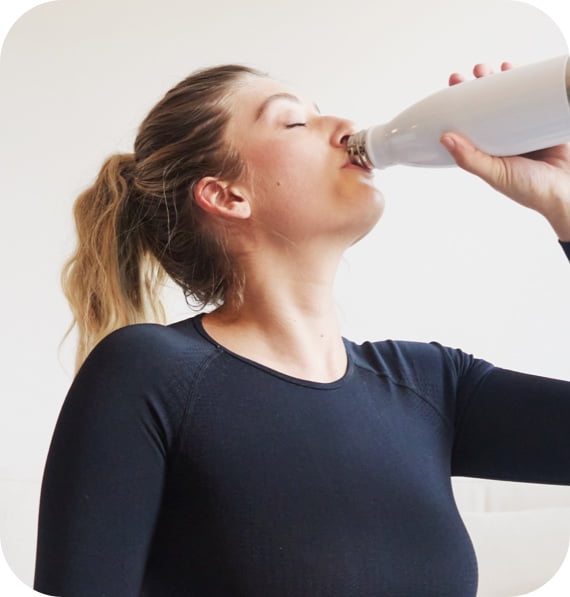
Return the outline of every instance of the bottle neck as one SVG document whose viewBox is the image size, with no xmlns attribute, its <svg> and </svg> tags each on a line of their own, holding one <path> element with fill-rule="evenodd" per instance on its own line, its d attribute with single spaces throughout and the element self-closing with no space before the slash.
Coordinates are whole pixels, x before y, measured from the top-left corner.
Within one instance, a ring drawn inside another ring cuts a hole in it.
<svg viewBox="0 0 570 597">
<path fill-rule="evenodd" d="M 374 165 L 370 160 L 366 151 L 366 137 L 367 129 L 358 132 L 350 136 L 347 142 L 347 152 L 351 163 L 369 169 L 373 169 Z"/>
</svg>

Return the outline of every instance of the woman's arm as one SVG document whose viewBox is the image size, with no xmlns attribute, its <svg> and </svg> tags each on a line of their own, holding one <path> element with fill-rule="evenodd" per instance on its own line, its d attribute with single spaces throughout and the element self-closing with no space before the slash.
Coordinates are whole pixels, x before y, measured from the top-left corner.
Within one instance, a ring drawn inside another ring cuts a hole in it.
<svg viewBox="0 0 570 597">
<path fill-rule="evenodd" d="M 470 397 L 457 423 L 452 461 L 452 476 L 462 476 L 535 483 L 570 485 L 570 382 L 526 374 L 495 367 L 483 380 Z"/>
<path fill-rule="evenodd" d="M 34 589 L 44 593 L 66 597 L 139 597 L 147 556 L 160 506 L 167 456 L 175 434 L 168 409 L 176 390 L 171 378 L 172 366 L 163 366 L 170 357 L 160 358 L 160 326 L 143 325 L 124 328 L 108 336 L 95 348 L 78 373 L 64 402 L 56 425 L 45 466 L 40 503 Z"/>
</svg>

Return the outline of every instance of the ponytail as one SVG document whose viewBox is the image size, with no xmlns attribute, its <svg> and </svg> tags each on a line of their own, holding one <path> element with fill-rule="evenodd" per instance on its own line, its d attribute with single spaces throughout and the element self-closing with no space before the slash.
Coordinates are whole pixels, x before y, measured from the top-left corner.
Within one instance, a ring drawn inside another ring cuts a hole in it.
<svg viewBox="0 0 570 597">
<path fill-rule="evenodd" d="M 104 337 L 116 329 L 130 324 L 151 321 L 165 324 L 166 316 L 160 297 L 160 289 L 167 274 L 145 246 L 141 228 L 143 217 L 132 182 L 132 175 L 134 168 L 134 154 L 116 154 L 107 159 L 93 185 L 79 195 L 74 204 L 73 213 L 78 237 L 76 250 L 63 267 L 61 278 L 62 288 L 73 312 L 73 320 L 64 337 L 77 325 L 79 335 L 75 366 L 76 372 L 95 345 Z"/>
<path fill-rule="evenodd" d="M 247 66 L 229 64 L 195 71 L 167 92 L 141 123 L 134 145 L 134 153 L 110 156 L 104 164 L 94 184 L 77 198 L 73 209 L 79 243 L 74 254 L 65 264 L 62 273 L 62 288 L 73 312 L 74 320 L 64 337 L 77 325 L 79 338 L 76 360 L 76 372 L 93 347 L 106 335 L 123 326 L 150 321 L 165 323 L 166 315 L 159 296 L 162 284 L 167 277 L 182 289 L 188 305 L 190 300 L 199 307 L 218 306 L 227 302 L 239 307 L 244 297 L 245 275 L 241 264 L 229 248 L 226 234 L 193 199 L 193 188 L 203 176 L 215 176 L 228 181 L 240 180 L 247 170 L 238 152 L 226 140 L 225 133 L 231 114 L 227 99 L 232 93 L 235 85 L 246 77 L 266 75 Z"/>
</svg>

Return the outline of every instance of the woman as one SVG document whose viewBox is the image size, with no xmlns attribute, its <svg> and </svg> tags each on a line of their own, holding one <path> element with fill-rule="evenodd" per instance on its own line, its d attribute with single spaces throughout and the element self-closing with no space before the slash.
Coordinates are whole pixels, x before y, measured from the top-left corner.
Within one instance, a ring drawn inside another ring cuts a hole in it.
<svg viewBox="0 0 570 597">
<path fill-rule="evenodd" d="M 368 171 L 348 165 L 345 140 L 355 129 L 350 121 L 320 114 L 315 106 L 280 83 L 251 69 L 231 65 L 198 71 L 169 91 L 141 124 L 133 154 L 110 157 L 94 185 L 78 198 L 75 209 L 80 246 L 64 270 L 64 286 L 80 330 L 79 369 L 61 410 L 47 458 L 40 504 L 35 590 L 67 597 L 188 597 L 238 596 L 251 597 L 475 596 L 478 570 L 473 548 L 454 501 L 450 479 L 454 475 L 570 485 L 570 383 L 504 370 L 466 353 L 434 343 L 384 341 L 355 344 L 341 336 L 333 302 L 332 283 L 343 251 L 371 231 L 383 212 L 383 199 Z M 482 153 L 458 135 L 452 134 L 454 160 L 507 196 L 545 215 L 570 259 L 570 145 L 564 145 L 521 157 L 495 158 Z M 168 326 L 136 323 L 161 310 L 155 291 L 165 272 L 183 288 L 186 296 L 219 308 Z M 487 66 L 476 65 L 475 76 L 490 74 Z M 455 73 L 449 84 L 464 80 Z"/>
</svg>

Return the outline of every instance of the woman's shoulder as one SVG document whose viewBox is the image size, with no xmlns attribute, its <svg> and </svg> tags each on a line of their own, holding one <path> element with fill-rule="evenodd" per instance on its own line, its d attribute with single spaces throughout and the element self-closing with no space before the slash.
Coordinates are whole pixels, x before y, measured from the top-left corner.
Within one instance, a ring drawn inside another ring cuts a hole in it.
<svg viewBox="0 0 570 597">
<path fill-rule="evenodd" d="M 138 373 L 143 377 L 156 377 L 189 376 L 215 353 L 215 348 L 198 334 L 192 324 L 192 318 L 168 325 L 152 323 L 138 323 L 118 328 L 103 338 L 93 349 L 82 366 L 102 370 L 121 370 Z"/>
<path fill-rule="evenodd" d="M 142 323 L 121 327 L 104 337 L 93 349 L 83 363 L 72 382 L 64 402 L 58 424 L 60 429 L 81 430 L 81 436 L 92 437 L 94 446 L 116 441 L 120 445 L 149 445 L 165 454 L 174 446 L 190 404 L 194 398 L 194 380 L 200 378 L 199 371 L 215 353 L 215 347 L 208 347 L 192 330 L 194 326 L 168 326 L 158 324 Z"/>
<path fill-rule="evenodd" d="M 404 340 L 383 340 L 381 341 L 366 341 L 361 344 L 349 343 L 351 353 L 355 364 L 382 378 L 386 379 L 400 387 L 408 388 L 432 406 L 449 425 L 453 427 L 457 401 L 463 396 L 469 396 L 474 388 L 493 370 L 494 366 L 489 362 L 457 348 L 452 348 L 435 341 L 427 342 Z"/>
<path fill-rule="evenodd" d="M 387 339 L 375 341 L 365 341 L 360 344 L 353 342 L 348 342 L 355 363 L 376 373 L 387 375 L 398 381 L 415 382 L 420 383 L 426 380 L 452 375 L 456 379 L 464 375 L 469 371 L 481 374 L 493 367 L 491 363 L 459 348 L 454 348 L 435 341 L 397 340 Z"/>
</svg>

